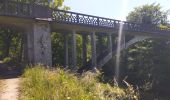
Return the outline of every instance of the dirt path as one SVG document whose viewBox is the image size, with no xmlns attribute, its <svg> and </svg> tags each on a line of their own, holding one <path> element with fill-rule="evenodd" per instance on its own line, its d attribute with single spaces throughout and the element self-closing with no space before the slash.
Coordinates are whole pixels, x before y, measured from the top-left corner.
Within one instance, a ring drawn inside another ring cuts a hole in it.
<svg viewBox="0 0 170 100">
<path fill-rule="evenodd" d="M 0 94 L 0 100 L 18 100 L 19 94 L 19 86 L 20 78 L 12 78 L 8 79 L 3 79 L 2 84 L 4 84 L 3 87 L 3 89 Z"/>
</svg>

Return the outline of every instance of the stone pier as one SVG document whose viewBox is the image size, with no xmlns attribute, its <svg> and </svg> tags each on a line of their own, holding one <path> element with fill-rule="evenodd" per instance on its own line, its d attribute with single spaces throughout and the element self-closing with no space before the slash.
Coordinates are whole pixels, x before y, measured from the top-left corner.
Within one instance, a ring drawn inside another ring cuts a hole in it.
<svg viewBox="0 0 170 100">
<path fill-rule="evenodd" d="M 112 55 L 112 47 L 113 49 L 112 44 L 112 35 L 110 34 L 107 35 L 108 47 L 108 53 L 111 53 Z"/>
<path fill-rule="evenodd" d="M 94 70 L 97 66 L 97 62 L 96 49 L 96 39 L 95 32 L 92 32 L 90 36 L 91 36 L 91 43 L 92 57 L 92 66 Z"/>
<path fill-rule="evenodd" d="M 68 54 L 68 38 L 67 34 L 64 34 L 64 54 L 65 52 L 64 57 L 64 62 L 65 60 L 64 65 L 64 67 L 68 67 L 69 65 L 69 61 L 68 57 L 69 59 Z"/>
<path fill-rule="evenodd" d="M 87 36 L 88 35 L 84 34 L 82 36 L 82 54 L 83 52 L 82 57 L 82 65 L 85 66 L 87 62 Z"/>
<path fill-rule="evenodd" d="M 71 34 L 71 62 L 72 60 L 71 65 L 71 69 L 75 69 L 73 70 L 77 69 L 77 56 L 76 52 L 77 54 L 76 45 L 76 32 L 74 29 Z"/>
<path fill-rule="evenodd" d="M 26 52 L 25 56 L 27 57 L 26 61 L 27 59 L 28 64 L 42 64 L 46 66 L 52 66 L 52 60 L 51 43 L 51 35 L 50 24 L 48 22 L 42 21 L 37 21 L 39 22 L 35 22 L 31 24 L 26 27 L 26 38 L 25 42 L 26 46 L 25 47 Z"/>
</svg>

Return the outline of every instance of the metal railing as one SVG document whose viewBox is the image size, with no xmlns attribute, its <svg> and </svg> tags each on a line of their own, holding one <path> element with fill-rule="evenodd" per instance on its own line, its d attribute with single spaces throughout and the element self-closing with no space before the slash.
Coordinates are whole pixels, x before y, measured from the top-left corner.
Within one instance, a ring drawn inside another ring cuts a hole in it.
<svg viewBox="0 0 170 100">
<path fill-rule="evenodd" d="M 106 28 L 119 29 L 119 27 L 122 23 L 124 27 L 123 28 L 124 31 L 137 32 L 143 32 L 154 33 L 158 33 L 163 34 L 170 33 L 170 30 L 161 28 L 153 25 L 145 25 L 136 23 L 128 22 L 117 20 L 106 18 L 95 16 L 84 14 L 67 11 L 55 9 L 50 8 L 46 6 L 34 4 L 30 4 L 21 2 L 18 2 L 10 0 L 0 0 L 0 15 L 3 16 L 11 16 L 27 18 L 50 18 L 52 22 L 71 24 L 75 24 L 88 26 L 93 27 L 101 27 Z"/>
<path fill-rule="evenodd" d="M 51 17 L 51 13 L 48 11 L 50 11 L 48 7 L 46 6 L 39 5 L 35 4 L 31 4 L 22 2 L 18 2 L 10 0 L 0 0 L 0 15 L 7 16 L 21 17 L 26 18 L 44 18 Z"/>
</svg>

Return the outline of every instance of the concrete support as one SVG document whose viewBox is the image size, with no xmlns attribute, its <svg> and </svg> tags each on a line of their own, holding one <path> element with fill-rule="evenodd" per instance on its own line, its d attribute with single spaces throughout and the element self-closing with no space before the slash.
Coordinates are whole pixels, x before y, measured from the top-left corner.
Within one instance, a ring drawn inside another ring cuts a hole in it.
<svg viewBox="0 0 170 100">
<path fill-rule="evenodd" d="M 121 45 L 124 46 L 123 48 L 127 47 L 126 46 L 126 36 L 124 32 L 122 34 L 122 38 Z"/>
<path fill-rule="evenodd" d="M 107 37 L 108 39 L 108 53 L 112 53 L 112 47 L 113 49 L 112 44 L 112 35 L 110 34 L 109 33 Z"/>
<path fill-rule="evenodd" d="M 102 53 L 104 45 L 102 41 L 104 40 L 102 39 L 106 37 L 105 36 L 100 34 L 98 36 L 97 34 L 98 40 L 96 45 L 98 48 L 96 52 L 97 52 L 97 55 Z"/>
<path fill-rule="evenodd" d="M 28 40 L 27 40 L 29 35 L 26 33 L 28 32 L 27 30 L 24 34 L 23 39 L 24 44 L 23 45 L 24 53 L 23 51 L 24 55 L 24 63 L 27 64 L 31 63 L 31 61 L 29 60 L 31 60 L 28 54 L 29 54 L 28 50 L 29 52 L 28 44 Z"/>
<path fill-rule="evenodd" d="M 105 58 L 104 56 L 102 60 L 98 62 L 98 68 L 102 68 L 101 67 L 105 65 L 103 64 L 105 64 L 113 57 L 112 44 L 112 35 L 110 34 L 107 35 L 108 49 L 108 55 L 105 56 Z"/>
<path fill-rule="evenodd" d="M 68 55 L 68 39 L 67 34 L 64 34 L 64 53 L 65 51 L 64 55 L 64 59 L 65 63 L 64 61 L 64 67 L 68 67 L 69 62 Z"/>
<path fill-rule="evenodd" d="M 39 22 L 35 22 L 27 26 L 26 31 L 26 44 L 25 46 L 27 63 L 30 64 L 41 64 L 47 66 L 52 66 L 52 61 L 51 44 L 51 39 L 50 28 L 50 24 L 48 22 L 40 21 Z"/>
<path fill-rule="evenodd" d="M 78 69 L 76 68 L 77 66 L 77 60 L 76 47 L 76 31 L 74 29 L 72 32 L 71 42 L 72 48 L 71 47 L 72 51 L 71 49 L 72 55 L 72 59 L 71 57 L 72 62 L 72 66 L 71 64 L 72 69 Z"/>
<path fill-rule="evenodd" d="M 91 35 L 91 43 L 92 57 L 92 66 L 94 70 L 97 66 L 97 62 L 96 49 L 96 39 L 95 32 L 92 32 Z"/>
<path fill-rule="evenodd" d="M 82 47 L 83 45 L 82 50 L 83 54 L 82 55 L 82 60 L 83 66 L 85 66 L 87 62 L 87 35 L 83 34 L 82 37 Z"/>
<path fill-rule="evenodd" d="M 24 56 L 26 64 L 30 64 L 28 65 L 32 64 L 31 65 L 35 63 L 34 58 L 35 60 L 34 55 L 34 44 L 33 46 L 34 42 L 34 38 L 33 35 L 34 37 L 33 27 L 34 26 L 31 25 L 27 26 L 25 30 L 24 45 Z"/>
</svg>

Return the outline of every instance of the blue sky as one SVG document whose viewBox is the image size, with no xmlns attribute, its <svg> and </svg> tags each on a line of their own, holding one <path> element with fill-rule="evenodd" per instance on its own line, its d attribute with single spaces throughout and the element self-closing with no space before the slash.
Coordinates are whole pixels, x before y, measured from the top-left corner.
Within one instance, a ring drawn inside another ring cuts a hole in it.
<svg viewBox="0 0 170 100">
<path fill-rule="evenodd" d="M 87 14 L 99 16 L 104 17 L 116 19 L 121 20 L 125 20 L 125 16 L 127 16 L 129 12 L 133 10 L 134 8 L 145 4 L 160 3 L 162 7 L 162 10 L 166 10 L 170 9 L 170 0 L 65 0 L 64 5 L 71 7 L 71 11 L 76 12 Z M 170 15 L 168 19 L 170 20 Z M 126 2 L 128 3 L 125 3 Z"/>
</svg>

